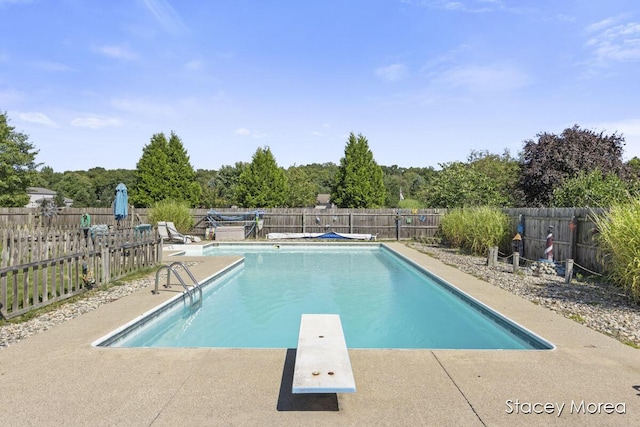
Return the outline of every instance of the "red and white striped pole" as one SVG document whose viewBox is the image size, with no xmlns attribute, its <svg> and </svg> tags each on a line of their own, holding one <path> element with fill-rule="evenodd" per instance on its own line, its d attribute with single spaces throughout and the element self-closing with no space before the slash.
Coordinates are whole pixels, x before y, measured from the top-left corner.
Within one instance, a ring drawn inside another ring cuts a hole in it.
<svg viewBox="0 0 640 427">
<path fill-rule="evenodd" d="M 546 247 L 544 253 L 544 258 L 549 261 L 553 261 L 553 226 L 549 226 L 548 232 L 546 240 Z"/>
</svg>

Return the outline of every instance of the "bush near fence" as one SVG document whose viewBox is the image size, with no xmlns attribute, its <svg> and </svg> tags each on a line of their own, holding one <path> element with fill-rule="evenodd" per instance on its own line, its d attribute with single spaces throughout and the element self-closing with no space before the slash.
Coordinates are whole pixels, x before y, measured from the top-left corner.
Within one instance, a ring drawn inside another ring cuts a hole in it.
<svg viewBox="0 0 640 427">
<path fill-rule="evenodd" d="M 5 318 L 12 318 L 49 304 L 69 298 L 85 291 L 93 286 L 105 284 L 141 269 L 158 265 L 161 260 L 161 247 L 159 237 L 156 230 L 141 231 L 131 228 L 115 229 L 101 235 L 88 236 L 86 240 L 83 231 L 78 227 L 64 226 L 50 227 L 20 226 L 12 229 L 6 228 L 0 230 L 0 314 Z"/>
</svg>

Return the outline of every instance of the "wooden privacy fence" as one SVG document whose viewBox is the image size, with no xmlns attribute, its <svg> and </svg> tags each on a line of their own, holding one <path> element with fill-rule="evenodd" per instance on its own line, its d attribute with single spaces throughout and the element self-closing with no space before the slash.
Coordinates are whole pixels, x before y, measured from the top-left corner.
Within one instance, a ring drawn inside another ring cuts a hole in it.
<svg viewBox="0 0 640 427">
<path fill-rule="evenodd" d="M 16 317 L 36 308 L 69 298 L 94 286 L 101 285 L 143 268 L 158 265 L 161 260 L 161 243 L 156 231 L 152 229 L 143 230 L 132 228 L 114 229 L 89 233 L 86 239 L 82 229 L 78 227 L 43 228 L 39 227 L 19 227 L 15 229 L 0 229 L 1 244 L 0 269 L 0 314 L 5 318 Z"/>
<path fill-rule="evenodd" d="M 89 213 L 91 217 L 91 224 L 104 224 L 114 226 L 118 225 L 114 215 L 113 208 L 59 208 L 54 216 L 48 217 L 43 214 L 39 208 L 12 208 L 0 207 L 0 229 L 6 227 L 26 226 L 35 227 L 58 227 L 63 226 L 78 227 L 80 224 L 80 219 L 83 213 Z M 134 208 L 130 205 L 128 217 L 120 223 L 122 225 L 129 228 L 141 223 L 147 223 L 147 209 Z"/>
<path fill-rule="evenodd" d="M 603 213 L 604 209 L 576 208 L 513 208 L 504 210 L 510 218 L 514 236 L 518 229 L 518 224 L 521 224 L 524 231 L 521 235 L 523 243 L 523 252 L 526 259 L 536 261 L 543 258 L 547 242 L 547 235 L 551 229 L 553 236 L 553 258 L 556 262 L 563 263 L 572 258 L 578 270 L 600 273 L 604 272 L 604 266 L 598 256 L 598 244 L 594 238 L 597 233 L 595 225 L 590 216 Z"/>
<path fill-rule="evenodd" d="M 258 210 L 263 214 L 261 229 L 255 230 L 253 226 L 254 219 L 231 221 L 226 221 L 220 226 L 229 225 L 244 225 L 249 232 L 247 238 L 265 238 L 270 233 L 323 233 L 333 231 L 339 233 L 354 233 L 371 234 L 380 239 L 396 239 L 401 240 L 417 238 L 431 238 L 436 235 L 440 222 L 440 217 L 446 213 L 446 209 L 324 209 L 302 208 L 275 208 Z M 191 234 L 205 236 L 207 224 L 204 220 L 209 210 L 205 209 L 193 209 L 192 213 L 197 225 Z M 248 209 L 224 209 L 216 212 L 222 215 L 232 216 L 244 213 L 251 213 L 257 211 Z"/>
</svg>

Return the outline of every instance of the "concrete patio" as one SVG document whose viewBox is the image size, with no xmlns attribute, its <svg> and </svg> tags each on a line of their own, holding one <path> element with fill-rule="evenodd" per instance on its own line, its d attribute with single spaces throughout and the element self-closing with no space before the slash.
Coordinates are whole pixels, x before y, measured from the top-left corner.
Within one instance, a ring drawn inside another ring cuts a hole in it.
<svg viewBox="0 0 640 427">
<path fill-rule="evenodd" d="M 391 247 L 557 346 L 551 351 L 390 350 L 349 350 L 357 391 L 353 394 L 307 396 L 290 394 L 293 349 L 133 349 L 93 348 L 90 343 L 175 295 L 177 286 L 153 296 L 148 288 L 111 303 L 0 351 L 0 424 L 7 426 L 112 426 L 317 425 L 347 425 L 520 426 L 541 425 L 578 426 L 630 426 L 640 421 L 640 351 L 592 330 L 397 243 L 389 243 Z M 209 257 L 192 269 L 198 278 L 207 277 L 232 261 L 232 257 Z"/>
</svg>

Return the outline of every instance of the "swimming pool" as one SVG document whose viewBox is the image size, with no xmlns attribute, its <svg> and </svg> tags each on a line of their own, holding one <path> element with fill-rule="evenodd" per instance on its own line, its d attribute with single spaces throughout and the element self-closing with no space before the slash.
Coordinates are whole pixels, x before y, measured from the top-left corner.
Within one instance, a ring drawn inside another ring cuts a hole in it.
<svg viewBox="0 0 640 427">
<path fill-rule="evenodd" d="M 509 320 L 425 270 L 413 264 L 383 244 L 344 245 L 332 243 L 311 245 L 290 244 L 268 245 L 224 244 L 207 247 L 201 255 L 242 255 L 245 259 L 228 272 L 210 281 L 204 286 L 201 309 L 193 311 L 180 301 L 162 309 L 162 314 L 154 313 L 151 320 L 130 325 L 110 336 L 98 345 L 116 347 L 212 347 L 235 348 L 295 348 L 301 313 L 335 313 L 340 315 L 347 345 L 351 348 L 506 349 L 551 349 L 552 345 L 524 328 Z"/>
</svg>

